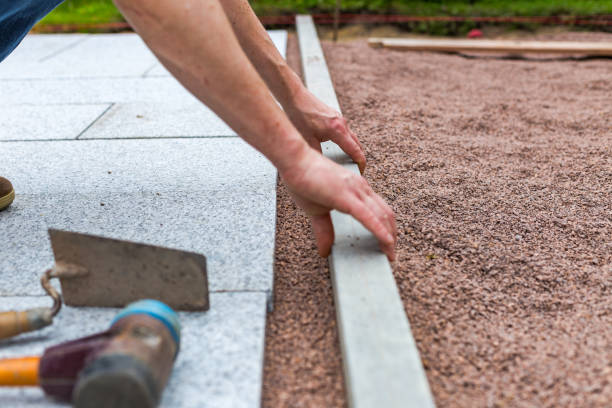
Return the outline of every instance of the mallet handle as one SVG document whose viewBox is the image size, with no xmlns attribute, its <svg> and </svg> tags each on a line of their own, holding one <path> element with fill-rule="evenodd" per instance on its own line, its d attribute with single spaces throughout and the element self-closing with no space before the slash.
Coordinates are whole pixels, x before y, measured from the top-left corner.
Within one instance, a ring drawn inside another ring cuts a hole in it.
<svg viewBox="0 0 612 408">
<path fill-rule="evenodd" d="M 6 359 L 0 360 L 0 386 L 35 386 L 39 384 L 38 375 L 38 370 L 40 357 L 24 357 L 20 358 Z"/>
</svg>

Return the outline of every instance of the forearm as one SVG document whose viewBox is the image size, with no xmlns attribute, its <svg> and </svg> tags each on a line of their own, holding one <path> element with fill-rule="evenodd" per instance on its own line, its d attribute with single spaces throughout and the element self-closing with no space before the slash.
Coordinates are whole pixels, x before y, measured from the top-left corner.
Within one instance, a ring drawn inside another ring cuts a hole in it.
<svg viewBox="0 0 612 408">
<path fill-rule="evenodd" d="M 298 203 L 313 218 L 313 228 L 322 256 L 329 253 L 333 240 L 333 228 L 329 214 L 332 209 L 350 213 L 379 238 L 382 250 L 393 260 L 396 229 L 392 211 L 371 189 L 363 178 L 345 169 L 312 149 L 280 108 L 240 45 L 219 0 L 114 0 L 121 12 L 161 61 L 187 89 L 214 111 L 245 140 L 261 152 L 274 163 Z M 278 54 L 271 43 L 261 45 L 255 37 L 253 45 L 244 47 L 251 52 L 256 51 L 251 57 L 263 76 L 267 78 L 281 103 L 291 97 L 292 87 L 269 79 L 276 75 L 292 78 L 284 69 Z M 244 42 L 246 32 L 256 37 L 257 26 L 245 23 L 247 31 L 237 30 Z M 332 122 L 337 119 L 331 114 Z"/>
<path fill-rule="evenodd" d="M 217 0 L 186 0 L 178 2 L 174 0 L 115 0 L 116 4 L 125 17 L 162 62 L 187 89 L 214 111 L 244 139 L 271 160 L 281 171 L 290 166 L 292 157 L 307 148 L 301 136 L 274 100 L 268 89 L 241 48 L 222 8 Z"/>
<path fill-rule="evenodd" d="M 296 94 L 304 90 L 303 83 L 296 73 L 290 68 L 275 46 L 247 0 L 219 0 L 233 28 L 239 42 L 246 54 L 279 102 L 285 107 L 289 106 L 296 98 Z"/>
<path fill-rule="evenodd" d="M 339 112 L 325 104 L 310 92 L 306 88 L 300 79 L 281 56 L 250 6 L 247 0 L 219 0 L 224 8 L 239 41 L 246 54 L 283 107 L 286 113 L 304 138 L 314 149 L 321 150 L 320 143 L 330 140 L 337 144 L 358 164 L 361 171 L 365 169 L 366 159 L 363 150 L 355 134 L 351 132 L 345 120 Z"/>
</svg>

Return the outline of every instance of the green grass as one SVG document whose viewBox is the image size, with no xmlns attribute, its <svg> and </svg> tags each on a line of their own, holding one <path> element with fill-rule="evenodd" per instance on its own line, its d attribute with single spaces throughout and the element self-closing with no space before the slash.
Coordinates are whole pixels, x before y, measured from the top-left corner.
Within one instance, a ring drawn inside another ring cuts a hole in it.
<svg viewBox="0 0 612 408">
<path fill-rule="evenodd" d="M 121 15 L 114 5 L 111 0 L 66 0 L 42 20 L 39 24 L 43 25 L 50 24 L 95 24 L 124 21 Z"/>
<path fill-rule="evenodd" d="M 356 0 L 342 0 L 342 10 L 346 12 L 354 11 L 385 12 L 393 11 L 404 14 L 429 16 L 434 15 L 478 16 L 534 16 L 612 14 L 612 0 L 471 0 L 432 0 L 428 1 L 392 0 L 376 0 L 372 1 Z M 315 10 L 322 11 L 329 11 L 334 10 L 335 0 L 253 0 L 252 4 L 256 11 L 263 14 L 302 12 Z"/>
<path fill-rule="evenodd" d="M 612 0 L 471 0 L 435 0 L 431 1 L 387 0 L 342 0 L 342 12 L 398 13 L 414 15 L 489 16 L 532 16 L 612 14 Z M 91 24 L 124 21 L 111 0 L 67 0 L 42 20 L 41 24 Z M 259 15 L 272 15 L 311 12 L 328 12 L 333 10 L 336 0 L 254 0 L 250 2 Z"/>
</svg>

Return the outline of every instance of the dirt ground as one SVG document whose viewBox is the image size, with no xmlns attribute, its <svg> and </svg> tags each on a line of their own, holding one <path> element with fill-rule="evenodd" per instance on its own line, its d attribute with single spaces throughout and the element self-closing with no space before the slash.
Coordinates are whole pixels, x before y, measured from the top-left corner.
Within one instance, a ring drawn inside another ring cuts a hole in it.
<svg viewBox="0 0 612 408">
<path fill-rule="evenodd" d="M 612 403 L 612 59 L 540 61 L 477 59 L 434 53 L 407 53 L 369 48 L 363 39 L 335 44 L 324 42 L 324 49 L 343 111 L 364 145 L 369 161 L 365 176 L 395 210 L 399 229 L 398 261 L 392 266 L 436 402 L 439 407 L 609 407 Z M 307 221 L 295 208 L 279 185 L 275 291 L 275 310 L 268 317 L 263 403 L 265 407 L 338 407 L 346 405 L 329 273 L 325 262 L 318 260 Z M 612 40 L 612 34 L 565 33 L 545 39 Z M 294 60 L 296 46 L 292 38 L 288 55 Z"/>
</svg>

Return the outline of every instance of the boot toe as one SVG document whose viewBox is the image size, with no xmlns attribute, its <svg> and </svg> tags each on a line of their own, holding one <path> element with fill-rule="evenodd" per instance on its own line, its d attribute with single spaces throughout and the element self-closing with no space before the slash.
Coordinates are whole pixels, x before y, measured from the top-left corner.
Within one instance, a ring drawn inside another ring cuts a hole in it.
<svg viewBox="0 0 612 408">
<path fill-rule="evenodd" d="M 13 187 L 10 181 L 6 178 L 0 177 L 0 211 L 8 207 L 14 200 L 15 196 L 15 192 Z"/>
</svg>

